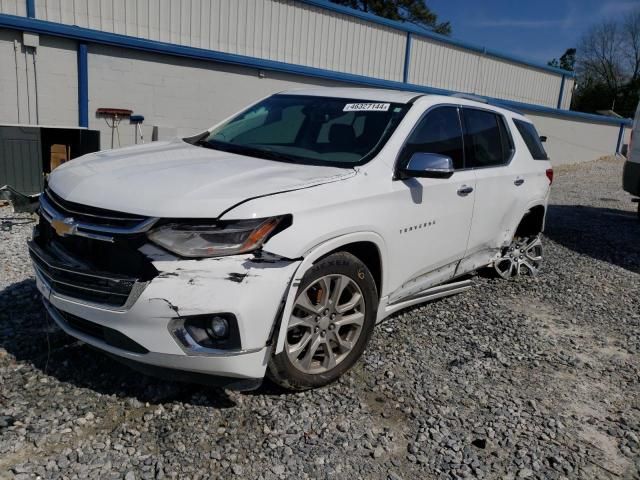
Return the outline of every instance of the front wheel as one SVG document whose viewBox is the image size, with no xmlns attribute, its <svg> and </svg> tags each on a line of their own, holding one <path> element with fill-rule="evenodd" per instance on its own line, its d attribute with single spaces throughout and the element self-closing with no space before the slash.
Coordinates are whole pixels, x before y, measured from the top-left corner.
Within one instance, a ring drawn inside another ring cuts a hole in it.
<svg viewBox="0 0 640 480">
<path fill-rule="evenodd" d="M 523 237 L 514 237 L 510 245 L 502 249 L 501 256 L 494 263 L 494 269 L 503 278 L 508 279 L 519 275 L 528 274 L 535 277 L 538 273 L 543 259 L 542 243 L 539 235 Z"/>
<path fill-rule="evenodd" d="M 335 380 L 352 367 L 363 353 L 372 333 L 376 317 L 378 299 L 375 282 L 367 267 L 356 257 L 344 251 L 323 258 L 306 273 L 300 285 L 291 316 L 282 323 L 282 328 L 286 328 L 286 337 L 283 351 L 273 356 L 269 364 L 268 375 L 275 383 L 292 390 L 301 390 L 323 386 Z"/>
</svg>

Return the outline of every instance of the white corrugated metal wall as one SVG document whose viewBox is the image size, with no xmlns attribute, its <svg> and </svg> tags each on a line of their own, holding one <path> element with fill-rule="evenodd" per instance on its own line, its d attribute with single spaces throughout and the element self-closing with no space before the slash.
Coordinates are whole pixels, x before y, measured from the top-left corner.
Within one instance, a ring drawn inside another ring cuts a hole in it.
<svg viewBox="0 0 640 480">
<path fill-rule="evenodd" d="M 123 106 L 145 115 L 145 135 L 148 139 L 153 125 L 173 134 L 186 135 L 199 131 L 261 96 L 298 85 L 360 84 L 427 91 L 431 88 L 472 93 L 520 102 L 512 106 L 525 110 L 549 139 L 548 147 L 554 163 L 592 159 L 619 149 L 623 122 L 559 110 L 569 108 L 575 79 L 568 73 L 519 61 L 469 45 L 415 32 L 412 28 L 354 13 L 312 0 L 0 0 L 0 22 L 0 49 L 9 61 L 0 72 L 0 122 L 30 124 L 38 121 L 60 125 L 78 124 L 103 130 L 103 146 L 108 148 L 110 131 L 94 113 L 99 106 Z M 21 31 L 41 32 L 38 49 L 26 49 Z M 133 143 L 133 128 L 122 128 L 122 145 Z M 82 44 L 88 73 L 83 74 L 79 68 Z M 48 23 L 26 21 L 20 24 L 18 17 L 31 17 Z M 83 102 L 80 98 L 81 84 L 88 93 Z M 36 88 L 35 59 L 40 79 Z M 202 98 L 211 99 L 203 107 Z M 69 24 L 83 29 L 68 29 Z"/>
<path fill-rule="evenodd" d="M 426 38 L 413 38 L 409 76 L 409 83 L 431 86 L 444 89 L 459 91 L 551 107 L 556 107 L 563 76 L 539 69 L 527 67 L 488 56 L 480 52 L 476 52 L 441 44 L 434 40 Z"/>
<path fill-rule="evenodd" d="M 26 2 L 22 0 L 0 0 L 0 13 L 22 16 L 27 16 L 26 7 Z"/>
<path fill-rule="evenodd" d="M 36 9 L 36 17 L 46 20 L 148 39 L 272 60 L 397 81 L 402 79 L 406 33 L 390 28 L 292 1 L 256 0 L 128 0 L 95 0 L 81 1 L 59 0 L 39 0 Z"/>
<path fill-rule="evenodd" d="M 39 19 L 147 39 L 352 74 L 394 81 L 403 81 L 407 32 L 395 28 L 299 1 L 286 0 L 37 0 L 35 16 Z M 477 94 L 555 108 L 559 98 L 562 73 L 496 57 L 473 49 L 413 33 L 406 81 L 412 84 Z M 24 0 L 0 0 L 1 13 L 24 15 Z M 564 88 L 563 105 L 570 103 L 571 89 Z"/>
</svg>

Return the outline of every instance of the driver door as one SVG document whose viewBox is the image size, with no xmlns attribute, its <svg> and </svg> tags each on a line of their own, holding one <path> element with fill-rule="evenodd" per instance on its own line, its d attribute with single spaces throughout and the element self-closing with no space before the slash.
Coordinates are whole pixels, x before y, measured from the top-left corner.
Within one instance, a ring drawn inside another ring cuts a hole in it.
<svg viewBox="0 0 640 480">
<path fill-rule="evenodd" d="M 412 177 L 394 181 L 393 190 L 404 199 L 400 211 L 394 216 L 395 232 L 391 235 L 390 248 L 391 258 L 398 259 L 394 269 L 397 277 L 392 280 L 392 285 L 400 285 L 389 295 L 389 303 L 396 303 L 452 278 L 455 274 L 458 262 L 465 256 L 473 214 L 476 181 L 475 172 L 464 167 L 463 136 L 459 109 L 455 106 L 439 106 L 427 110 L 407 139 L 401 151 L 398 162 L 398 169 L 404 168 L 414 153 L 433 153 L 448 156 L 453 160 L 454 172 L 447 178 Z"/>
</svg>

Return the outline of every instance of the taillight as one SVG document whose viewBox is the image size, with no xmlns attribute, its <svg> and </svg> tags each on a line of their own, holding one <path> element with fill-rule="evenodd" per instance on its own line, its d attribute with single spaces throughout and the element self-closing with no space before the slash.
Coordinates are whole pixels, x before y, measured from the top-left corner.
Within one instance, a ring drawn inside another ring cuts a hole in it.
<svg viewBox="0 0 640 480">
<path fill-rule="evenodd" d="M 552 184 L 553 183 L 554 173 L 552 168 L 548 168 L 546 171 L 546 175 L 548 179 L 550 184 Z"/>
</svg>

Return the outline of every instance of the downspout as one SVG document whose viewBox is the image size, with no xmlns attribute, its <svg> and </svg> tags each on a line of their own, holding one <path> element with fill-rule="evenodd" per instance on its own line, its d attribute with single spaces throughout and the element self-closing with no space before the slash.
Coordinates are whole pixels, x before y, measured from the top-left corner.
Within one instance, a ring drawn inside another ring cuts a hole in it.
<svg viewBox="0 0 640 480">
<path fill-rule="evenodd" d="M 29 64 L 28 59 L 28 55 L 27 51 L 28 49 L 25 45 L 24 48 L 25 70 L 26 81 L 25 84 L 26 84 L 28 119 L 28 123 L 31 124 L 31 103 L 30 98 L 29 77 L 29 73 L 28 66 Z"/>
<path fill-rule="evenodd" d="M 408 83 L 410 65 L 410 61 L 412 41 L 412 37 L 411 32 L 407 32 L 405 51 L 405 55 L 403 73 L 403 82 Z"/>
<path fill-rule="evenodd" d="M 82 127 L 88 128 L 88 57 L 88 48 L 86 43 L 79 43 L 77 53 L 77 69 L 78 109 L 78 118 L 79 126 Z"/>
<path fill-rule="evenodd" d="M 38 85 L 38 81 L 36 61 L 36 55 L 37 49 L 32 47 L 32 58 L 33 64 L 34 80 L 35 102 L 35 106 L 36 124 L 40 125 L 39 118 L 39 104 Z"/>
<path fill-rule="evenodd" d="M 563 74 L 561 78 L 561 82 L 559 94 L 557 104 L 557 108 L 560 109 L 562 108 L 562 104 L 564 91 L 565 83 L 566 76 Z"/>
<path fill-rule="evenodd" d="M 21 123 L 20 110 L 20 88 L 19 73 L 18 50 L 18 41 L 14 39 L 14 49 L 15 69 L 17 101 L 16 100 L 18 122 L 17 120 L 18 125 Z"/>
<path fill-rule="evenodd" d="M 31 18 L 35 18 L 36 14 L 35 10 L 35 0 L 26 0 L 26 7 L 27 17 Z"/>
<path fill-rule="evenodd" d="M 620 154 L 621 150 L 622 142 L 625 126 L 622 122 L 620 126 L 619 132 L 615 154 Z"/>
</svg>

